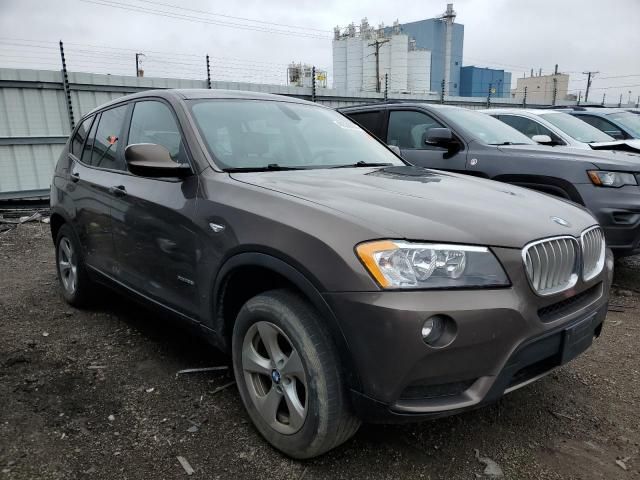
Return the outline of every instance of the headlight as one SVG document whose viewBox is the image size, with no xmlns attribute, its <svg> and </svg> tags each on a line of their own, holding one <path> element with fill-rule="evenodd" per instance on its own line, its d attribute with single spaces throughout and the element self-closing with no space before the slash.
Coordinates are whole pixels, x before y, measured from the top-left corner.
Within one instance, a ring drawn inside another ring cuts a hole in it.
<svg viewBox="0 0 640 480">
<path fill-rule="evenodd" d="M 613 187 L 618 188 L 627 185 L 638 185 L 635 175 L 632 173 L 609 171 L 592 170 L 587 172 L 591 181 L 595 185 L 605 187 Z"/>
<path fill-rule="evenodd" d="M 495 256 L 485 247 L 423 243 L 384 240 L 361 243 L 356 248 L 356 253 L 367 269 L 381 287 L 390 289 L 413 288 L 495 287 L 510 285 L 509 280 Z"/>
</svg>

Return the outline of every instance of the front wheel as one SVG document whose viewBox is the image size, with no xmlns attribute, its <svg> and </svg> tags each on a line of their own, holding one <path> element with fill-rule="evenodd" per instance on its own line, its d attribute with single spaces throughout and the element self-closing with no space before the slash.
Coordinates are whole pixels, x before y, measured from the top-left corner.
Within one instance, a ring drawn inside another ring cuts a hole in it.
<svg viewBox="0 0 640 480">
<path fill-rule="evenodd" d="M 351 412 L 348 397 L 334 345 L 319 316 L 309 304 L 296 295 L 286 290 L 276 290 L 261 294 L 249 300 L 239 312 L 233 331 L 232 346 L 234 372 L 241 397 L 251 419 L 263 437 L 279 450 L 292 457 L 302 459 L 320 455 L 349 439 L 358 429 L 360 422 Z"/>
</svg>

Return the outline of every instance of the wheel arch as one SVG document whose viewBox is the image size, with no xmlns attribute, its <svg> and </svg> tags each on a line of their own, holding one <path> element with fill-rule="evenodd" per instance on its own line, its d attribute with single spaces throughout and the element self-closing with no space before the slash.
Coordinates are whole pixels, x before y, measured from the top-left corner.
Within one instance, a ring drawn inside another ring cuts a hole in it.
<svg viewBox="0 0 640 480">
<path fill-rule="evenodd" d="M 493 178 L 493 180 L 504 182 L 554 195 L 567 199 L 584 206 L 584 201 L 579 193 L 573 184 L 566 180 L 561 178 L 541 175 L 506 174 L 508 175 L 499 175 Z"/>
<path fill-rule="evenodd" d="M 346 379 L 350 388 L 357 388 L 360 383 L 355 371 L 353 359 L 345 337 L 334 313 L 323 297 L 317 285 L 298 269 L 285 261 L 270 254 L 257 252 L 243 252 L 234 255 L 225 261 L 215 278 L 211 300 L 211 329 L 215 331 L 218 346 L 229 352 L 231 334 L 237 313 L 244 303 L 253 296 L 262 292 L 282 287 L 292 289 L 311 304 L 326 321 L 326 326 L 337 349 Z M 234 290 L 241 286 L 242 290 L 241 295 L 234 295 Z M 256 281 L 256 276 L 261 277 Z"/>
</svg>

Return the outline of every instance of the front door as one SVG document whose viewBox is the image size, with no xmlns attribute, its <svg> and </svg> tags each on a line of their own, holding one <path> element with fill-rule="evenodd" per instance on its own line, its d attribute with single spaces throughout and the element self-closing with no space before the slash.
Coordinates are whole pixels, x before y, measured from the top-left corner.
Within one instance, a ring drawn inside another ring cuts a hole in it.
<svg viewBox="0 0 640 480">
<path fill-rule="evenodd" d="M 403 158 L 411 164 L 424 167 L 465 173 L 466 163 L 466 153 L 460 140 L 456 140 L 454 144 L 447 146 L 431 145 L 425 142 L 425 133 L 432 128 L 442 128 L 446 126 L 435 118 L 422 111 L 405 109 L 392 109 L 389 113 L 386 144 L 398 146 L 401 150 Z"/>
<path fill-rule="evenodd" d="M 114 181 L 115 194 L 113 202 L 112 216 L 114 227 L 114 242 L 118 258 L 119 269 L 118 277 L 125 285 L 150 298 L 192 318 L 197 316 L 199 305 L 198 286 L 196 282 L 196 270 L 201 252 L 197 245 L 195 229 L 191 219 L 195 209 L 198 177 L 194 175 L 183 179 L 173 178 L 147 178 L 123 172 Z M 168 149 L 173 160 L 179 163 L 190 162 L 177 121 L 170 106 L 158 100 L 145 100 L 134 103 L 126 144 L 150 143 L 162 145 Z"/>
</svg>

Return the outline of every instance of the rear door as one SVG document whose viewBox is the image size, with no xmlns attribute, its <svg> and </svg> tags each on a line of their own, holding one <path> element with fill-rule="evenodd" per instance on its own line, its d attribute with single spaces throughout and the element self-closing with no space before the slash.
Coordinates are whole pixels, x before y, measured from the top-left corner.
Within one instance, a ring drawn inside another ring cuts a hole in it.
<svg viewBox="0 0 640 480">
<path fill-rule="evenodd" d="M 397 146 L 401 149 L 402 157 L 411 164 L 425 167 L 466 173 L 466 151 L 461 140 L 456 137 L 455 143 L 449 146 L 430 145 L 424 141 L 424 135 L 432 128 L 442 128 L 447 127 L 445 124 L 423 111 L 415 109 L 407 109 L 391 108 L 389 112 L 386 143 Z"/>
<path fill-rule="evenodd" d="M 111 194 L 110 190 L 112 171 L 121 152 L 121 134 L 127 106 L 119 106 L 104 111 L 86 120 L 78 130 L 72 144 L 70 156 L 73 160 L 70 171 L 70 180 L 67 189 L 75 211 L 74 225 L 82 246 L 84 256 L 87 264 L 105 273 L 111 273 L 115 266 L 115 254 L 112 233 L 111 210 Z M 88 134 L 84 133 L 91 125 Z"/>
<path fill-rule="evenodd" d="M 125 285 L 158 302 L 192 318 L 197 316 L 199 301 L 196 279 L 196 270 L 202 251 L 197 245 L 196 228 L 191 221 L 195 209 L 198 180 L 196 175 L 185 178 L 151 178 L 133 175 L 123 170 L 111 183 L 115 193 L 113 203 L 114 241 L 118 257 L 119 268 L 118 277 Z M 171 106 L 160 99 L 138 101 L 134 103 L 126 134 L 126 144 L 151 143 L 166 147 L 174 161 L 181 163 L 191 163 L 181 130 Z"/>
</svg>

